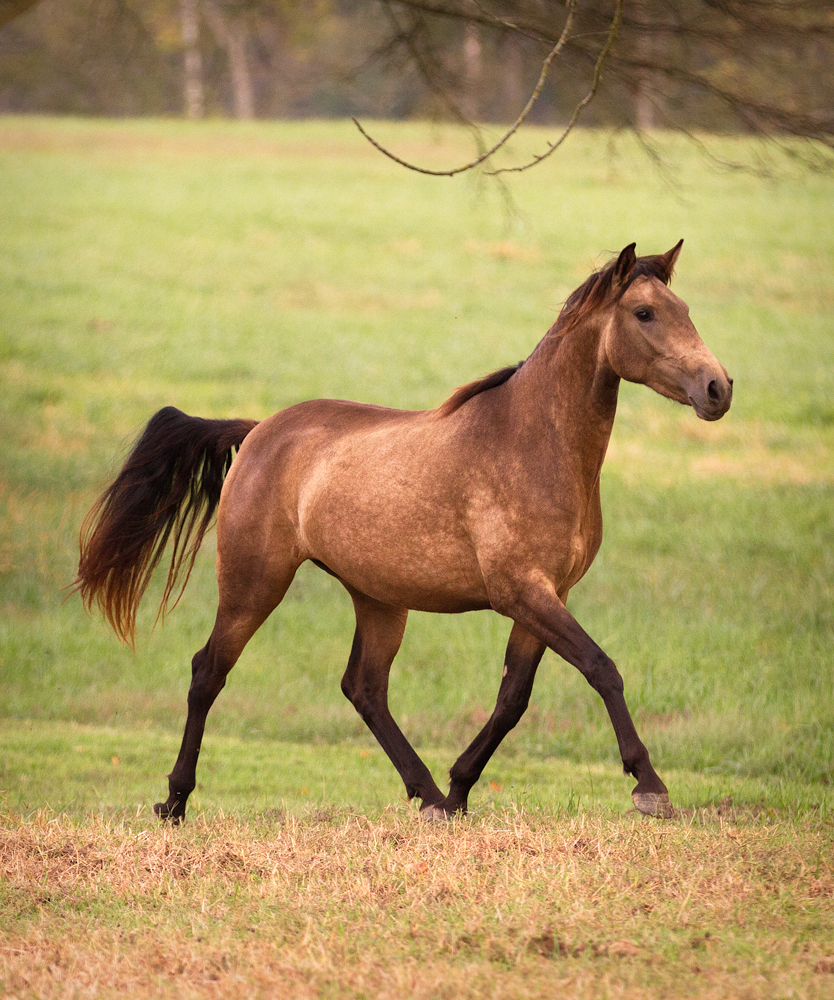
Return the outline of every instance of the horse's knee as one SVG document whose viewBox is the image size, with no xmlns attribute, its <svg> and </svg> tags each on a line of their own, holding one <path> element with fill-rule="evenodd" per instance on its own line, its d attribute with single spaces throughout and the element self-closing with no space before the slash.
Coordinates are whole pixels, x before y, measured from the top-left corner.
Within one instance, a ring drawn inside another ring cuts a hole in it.
<svg viewBox="0 0 834 1000">
<path fill-rule="evenodd" d="M 378 678 L 375 674 L 356 669 L 353 663 L 350 663 L 341 681 L 341 690 L 354 707 L 359 715 L 366 721 L 378 712 L 381 706 L 386 703 L 387 695 L 387 685 Z"/>
<path fill-rule="evenodd" d="M 346 696 L 362 719 L 366 721 L 376 713 L 381 701 L 379 688 L 362 683 L 349 682 L 347 689 L 343 679 L 342 689 Z"/>
<path fill-rule="evenodd" d="M 613 660 L 601 650 L 597 650 L 587 664 L 583 666 L 582 672 L 588 682 L 604 699 L 608 696 L 615 694 L 622 694 L 624 690 L 624 682 Z"/>
<path fill-rule="evenodd" d="M 373 647 L 358 631 L 355 633 L 348 665 L 341 682 L 341 691 L 365 721 L 387 703 L 387 685 L 388 667 L 381 668 L 385 661 L 377 656 Z"/>
</svg>

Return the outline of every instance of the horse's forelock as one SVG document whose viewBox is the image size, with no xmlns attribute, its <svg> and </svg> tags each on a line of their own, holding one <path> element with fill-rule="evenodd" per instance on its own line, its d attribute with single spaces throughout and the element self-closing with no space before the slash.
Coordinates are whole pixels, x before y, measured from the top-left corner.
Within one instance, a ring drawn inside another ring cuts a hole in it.
<svg viewBox="0 0 834 1000">
<path fill-rule="evenodd" d="M 674 264 L 670 262 L 668 253 L 661 255 L 650 255 L 638 259 L 629 284 L 637 277 L 655 277 L 668 286 L 674 273 Z"/>
</svg>

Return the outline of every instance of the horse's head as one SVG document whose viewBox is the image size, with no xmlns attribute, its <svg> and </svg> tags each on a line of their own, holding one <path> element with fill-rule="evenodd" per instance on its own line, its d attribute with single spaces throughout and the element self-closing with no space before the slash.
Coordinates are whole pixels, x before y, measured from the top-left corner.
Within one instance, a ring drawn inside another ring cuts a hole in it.
<svg viewBox="0 0 834 1000">
<path fill-rule="evenodd" d="M 687 305 L 667 287 L 682 245 L 682 240 L 664 255 L 636 258 L 634 244 L 628 245 L 610 267 L 609 302 L 611 306 L 603 334 L 603 346 L 608 362 L 618 376 L 629 381 L 647 385 L 662 395 L 694 408 L 699 418 L 710 421 L 720 419 L 729 409 L 732 398 L 732 379 L 701 339 L 690 319 Z"/>
</svg>

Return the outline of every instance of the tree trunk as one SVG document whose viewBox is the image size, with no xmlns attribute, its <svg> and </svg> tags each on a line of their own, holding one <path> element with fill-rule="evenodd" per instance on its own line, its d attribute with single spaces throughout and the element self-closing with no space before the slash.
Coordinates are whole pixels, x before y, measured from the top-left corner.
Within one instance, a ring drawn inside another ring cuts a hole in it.
<svg viewBox="0 0 834 1000">
<path fill-rule="evenodd" d="M 203 98 L 203 61 L 200 57 L 200 26 L 197 14 L 197 0 L 180 0 L 180 18 L 182 25 L 182 43 L 185 74 L 185 113 L 190 118 L 202 118 L 205 111 L 205 102 Z"/>
<path fill-rule="evenodd" d="M 254 92 L 251 75 L 246 55 L 246 28 L 242 21 L 226 17 L 218 6 L 211 0 L 203 0 L 203 14 L 218 43 L 225 51 L 228 59 L 232 85 L 234 114 L 237 119 L 250 120 L 254 118 Z"/>
<path fill-rule="evenodd" d="M 657 104 L 660 96 L 657 87 L 659 80 L 659 74 L 647 66 L 638 69 L 633 95 L 634 123 L 639 131 L 653 129 L 659 125 Z M 652 64 L 660 46 L 659 36 L 648 28 L 650 17 L 645 0 L 639 0 L 634 6 L 634 13 L 641 24 L 646 26 L 646 30 L 640 30 L 635 41 L 635 54 L 638 61 Z"/>
<path fill-rule="evenodd" d="M 478 121 L 480 112 L 480 90 L 482 74 L 482 49 L 480 25 L 469 21 L 464 28 L 463 55 L 463 89 L 461 105 L 464 115 L 471 121 Z"/>
<path fill-rule="evenodd" d="M 518 116 L 525 104 L 524 78 L 524 56 L 521 38 L 516 34 L 508 33 L 502 40 L 501 50 L 503 59 L 502 85 L 502 120 L 512 123 Z"/>
<path fill-rule="evenodd" d="M 180 0 L 180 9 L 184 58 L 184 99 L 186 115 L 190 119 L 201 119 L 204 115 L 204 99 L 202 75 L 202 63 L 199 46 L 198 0 Z"/>
</svg>

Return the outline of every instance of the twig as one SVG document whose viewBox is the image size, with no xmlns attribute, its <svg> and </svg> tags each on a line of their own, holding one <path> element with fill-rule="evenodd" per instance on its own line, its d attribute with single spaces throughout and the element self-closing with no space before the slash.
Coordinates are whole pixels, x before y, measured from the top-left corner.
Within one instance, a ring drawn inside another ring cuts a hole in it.
<svg viewBox="0 0 834 1000">
<path fill-rule="evenodd" d="M 592 86 L 586 95 L 576 106 L 569 122 L 562 133 L 556 141 L 548 144 L 547 150 L 543 153 L 537 154 L 528 162 L 519 166 L 498 168 L 487 173 L 492 176 L 510 172 L 521 172 L 535 166 L 551 155 L 564 141 L 573 129 L 582 112 L 595 96 L 600 81 L 603 65 L 617 37 L 622 21 L 623 0 L 616 0 L 615 14 L 609 29 L 605 44 L 600 52 L 595 65 Z"/>
<path fill-rule="evenodd" d="M 547 77 L 551 63 L 559 55 L 567 40 L 575 15 L 577 0 L 568 0 L 568 17 L 559 39 L 544 61 L 539 79 L 527 103 L 513 124 L 497 143 L 470 162 L 458 167 L 446 170 L 434 170 L 418 166 L 400 158 L 388 150 L 368 134 L 356 118 L 352 119 L 361 134 L 379 151 L 400 165 L 417 172 L 433 176 L 453 176 L 477 167 L 505 145 L 526 119 L 539 97 Z M 621 6 L 622 0 L 618 0 L 618 13 Z M 502 171 L 491 171 L 493 175 Z"/>
</svg>

